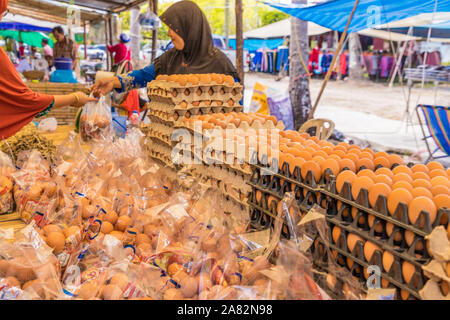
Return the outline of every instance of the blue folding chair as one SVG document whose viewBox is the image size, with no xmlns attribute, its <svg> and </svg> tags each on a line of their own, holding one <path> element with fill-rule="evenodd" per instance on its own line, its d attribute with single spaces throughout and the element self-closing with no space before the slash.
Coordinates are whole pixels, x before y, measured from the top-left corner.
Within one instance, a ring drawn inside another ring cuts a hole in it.
<svg viewBox="0 0 450 320">
<path fill-rule="evenodd" d="M 423 105 L 417 105 L 416 111 L 422 131 L 427 148 L 430 155 L 426 162 L 426 163 L 433 159 L 436 159 L 450 157 L 450 107 Z M 419 114 L 419 109 L 421 110 L 425 119 L 425 123 L 428 128 L 429 135 L 426 135 L 423 123 Z M 431 150 L 429 142 L 430 137 L 438 147 L 433 151 Z M 445 155 L 436 157 L 433 155 L 439 150 L 445 153 Z"/>
</svg>

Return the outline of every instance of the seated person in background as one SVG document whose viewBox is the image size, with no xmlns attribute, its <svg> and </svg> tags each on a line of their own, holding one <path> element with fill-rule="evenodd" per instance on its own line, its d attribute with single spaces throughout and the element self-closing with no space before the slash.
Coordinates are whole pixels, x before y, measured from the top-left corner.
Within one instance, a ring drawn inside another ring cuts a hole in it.
<svg viewBox="0 0 450 320">
<path fill-rule="evenodd" d="M 126 34 L 122 33 L 120 36 L 119 43 L 113 46 L 107 45 L 107 49 L 110 53 L 114 54 L 113 59 L 113 65 L 111 70 L 112 72 L 116 72 L 119 66 L 123 61 L 130 60 L 130 56 L 129 51 L 126 45 L 130 40 L 130 37 Z"/>
</svg>

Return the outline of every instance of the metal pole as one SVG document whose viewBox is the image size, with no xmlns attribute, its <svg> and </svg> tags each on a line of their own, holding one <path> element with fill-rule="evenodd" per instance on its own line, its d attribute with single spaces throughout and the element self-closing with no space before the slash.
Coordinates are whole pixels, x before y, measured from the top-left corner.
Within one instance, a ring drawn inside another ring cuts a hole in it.
<svg viewBox="0 0 450 320">
<path fill-rule="evenodd" d="M 336 53 L 333 57 L 330 67 L 323 82 L 318 96 L 312 109 L 308 118 L 308 120 L 312 119 L 315 111 L 320 101 L 320 99 L 323 93 L 328 81 L 330 77 L 335 64 L 337 60 L 337 56 Z M 342 35 L 338 45 L 337 52 L 340 52 L 350 24 L 352 20 L 354 14 L 359 3 L 359 0 L 356 0 L 352 11 L 347 22 L 345 29 Z"/>
<path fill-rule="evenodd" d="M 242 0 L 235 0 L 235 4 L 236 26 L 236 68 L 242 84 L 244 84 L 243 53 L 243 15 Z"/>
<path fill-rule="evenodd" d="M 152 32 L 152 56 L 151 60 L 152 62 L 154 61 L 156 57 L 157 45 L 157 38 L 158 30 L 155 28 Z M 157 15 L 158 13 L 158 0 L 149 0 L 150 2 L 149 4 L 152 11 Z"/>
</svg>

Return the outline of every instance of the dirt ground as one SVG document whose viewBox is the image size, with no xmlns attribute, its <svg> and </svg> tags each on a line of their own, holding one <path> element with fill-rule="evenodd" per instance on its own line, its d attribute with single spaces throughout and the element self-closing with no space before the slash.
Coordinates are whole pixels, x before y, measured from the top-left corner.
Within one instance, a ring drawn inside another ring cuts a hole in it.
<svg viewBox="0 0 450 320">
<path fill-rule="evenodd" d="M 338 82 L 333 80 L 329 81 L 320 101 L 318 108 L 325 107 L 343 108 L 354 111 L 372 114 L 384 118 L 394 120 L 402 120 L 405 112 L 408 93 L 408 87 L 396 85 L 390 89 L 387 84 L 369 81 L 357 82 L 342 81 Z M 438 90 L 435 90 L 433 85 L 429 85 L 424 89 L 420 88 L 420 83 L 417 83 L 415 87 L 411 90 L 410 108 L 413 113 L 417 104 L 450 105 L 450 85 L 446 85 L 440 84 Z M 250 102 L 253 86 L 257 81 L 265 85 L 282 90 L 287 90 L 290 81 L 287 77 L 280 81 L 275 81 L 275 76 L 262 73 L 247 73 L 245 76 L 245 99 L 244 104 L 246 105 Z M 310 86 L 312 102 L 316 99 L 322 83 L 321 79 L 312 79 Z M 415 115 L 412 119 L 416 120 Z"/>
</svg>

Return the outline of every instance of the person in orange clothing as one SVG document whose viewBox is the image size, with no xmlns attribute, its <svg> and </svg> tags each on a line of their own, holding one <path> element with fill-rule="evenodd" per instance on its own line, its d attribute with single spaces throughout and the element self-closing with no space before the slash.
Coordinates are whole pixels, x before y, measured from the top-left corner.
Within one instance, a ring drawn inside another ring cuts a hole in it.
<svg viewBox="0 0 450 320">
<path fill-rule="evenodd" d="M 81 106 L 90 101 L 96 101 L 97 99 L 89 97 L 82 92 L 78 92 L 65 95 L 47 95 L 34 92 L 25 85 L 20 76 L 4 50 L 0 46 L 0 60 L 2 64 L 2 71 L 0 74 L 0 139 L 5 139 L 13 135 L 36 117 L 42 116 L 49 112 L 52 108 L 57 108 L 69 105 L 74 105 Z M 0 0 L 0 21 L 8 12 L 7 8 L 8 0 Z"/>
</svg>

